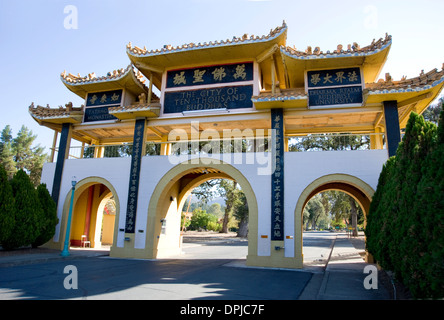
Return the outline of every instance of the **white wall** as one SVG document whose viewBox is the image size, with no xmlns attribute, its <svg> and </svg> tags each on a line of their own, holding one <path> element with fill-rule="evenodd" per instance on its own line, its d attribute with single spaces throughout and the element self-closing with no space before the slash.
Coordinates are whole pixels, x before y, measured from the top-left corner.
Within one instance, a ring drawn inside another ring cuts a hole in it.
<svg viewBox="0 0 444 320">
<path fill-rule="evenodd" d="M 120 203 L 121 219 L 122 221 L 122 212 L 125 217 L 127 201 L 129 179 L 130 163 L 130 158 L 97 158 L 95 159 L 70 159 L 65 161 L 60 190 L 59 203 L 57 213 L 59 219 L 59 223 L 56 228 L 54 239 L 55 243 L 59 241 L 60 233 L 60 224 L 62 215 L 63 205 L 72 188 L 72 177 L 76 177 L 77 182 L 81 182 L 84 178 L 97 177 L 107 180 L 115 189 Z M 44 165 L 42 173 L 42 182 L 47 183 L 49 190 L 52 190 L 53 180 L 55 168 L 55 163 L 48 163 Z M 121 241 L 123 244 L 123 237 Z"/>
<path fill-rule="evenodd" d="M 382 166 L 387 159 L 387 150 L 366 150 L 360 151 L 302 152 L 295 152 L 285 153 L 285 203 L 284 230 L 285 236 L 295 236 L 294 229 L 294 213 L 297 202 L 303 190 L 316 179 L 329 174 L 345 174 L 357 177 L 375 189 Z M 58 216 L 61 222 L 63 204 L 70 191 L 72 176 L 76 176 L 78 182 L 89 177 L 99 177 L 108 181 L 115 189 L 120 202 L 120 212 L 117 230 L 125 228 L 126 211 L 128 192 L 130 165 L 130 158 L 101 158 L 99 159 L 78 159 L 66 160 L 64 170 L 59 201 Z M 258 256 L 270 256 L 271 222 L 271 176 L 263 172 L 268 163 L 263 154 L 245 154 L 211 155 L 215 159 L 220 159 L 229 163 L 241 172 L 249 182 L 256 196 L 258 208 Z M 135 248 L 141 249 L 145 247 L 148 206 L 155 188 L 164 175 L 179 163 L 169 160 L 168 156 L 148 156 L 142 158 L 137 214 L 135 228 Z M 55 163 L 49 163 L 44 165 L 42 176 L 42 182 L 47 183 L 48 189 L 52 191 L 52 184 L 55 168 Z M 294 257 L 294 240 L 285 239 L 285 257 Z M 116 247 L 123 247 L 124 237 L 124 231 L 118 231 Z M 54 241 L 58 241 L 60 234 L 60 225 L 57 225 Z M 261 235 L 268 235 L 263 239 Z"/>
<path fill-rule="evenodd" d="M 366 183 L 375 190 L 382 167 L 388 158 L 387 150 L 360 150 L 358 151 L 339 151 L 317 152 L 289 152 L 285 153 L 285 203 L 284 229 L 285 235 L 294 236 L 294 214 L 298 200 L 301 194 L 307 186 L 317 179 L 323 176 L 333 174 L 347 174 L 358 178 Z M 294 257 L 294 241 L 286 238 L 285 243 L 285 257 Z"/>
</svg>

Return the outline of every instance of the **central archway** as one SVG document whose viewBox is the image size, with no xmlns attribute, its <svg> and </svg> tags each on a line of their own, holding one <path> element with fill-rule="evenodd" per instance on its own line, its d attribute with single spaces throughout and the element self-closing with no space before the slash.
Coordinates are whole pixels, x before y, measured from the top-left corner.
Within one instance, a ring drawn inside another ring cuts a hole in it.
<svg viewBox="0 0 444 320">
<path fill-rule="evenodd" d="M 318 178 L 308 185 L 301 194 L 296 205 L 295 211 L 294 228 L 297 238 L 295 240 L 295 257 L 303 257 L 303 241 L 302 237 L 303 233 L 303 224 L 302 226 L 303 212 L 304 208 L 309 200 L 315 195 L 323 191 L 334 190 L 345 192 L 356 200 L 364 211 L 364 216 L 367 217 L 370 207 L 371 200 L 375 191 L 364 181 L 356 177 L 345 174 L 331 174 Z M 366 255 L 366 260 L 371 260 L 367 253 Z"/>
<path fill-rule="evenodd" d="M 257 239 L 258 209 L 256 197 L 250 184 L 246 177 L 235 167 L 220 160 L 200 158 L 184 162 L 175 166 L 166 173 L 157 184 L 151 196 L 148 209 L 147 229 L 147 235 L 145 247 L 149 258 L 159 258 L 180 253 L 180 211 L 187 197 L 193 188 L 206 181 L 219 178 L 235 180 L 240 186 L 245 194 L 248 203 L 249 213 L 248 256 L 253 256 L 257 255 Z M 168 235 L 165 231 L 165 227 L 168 227 Z"/>
</svg>

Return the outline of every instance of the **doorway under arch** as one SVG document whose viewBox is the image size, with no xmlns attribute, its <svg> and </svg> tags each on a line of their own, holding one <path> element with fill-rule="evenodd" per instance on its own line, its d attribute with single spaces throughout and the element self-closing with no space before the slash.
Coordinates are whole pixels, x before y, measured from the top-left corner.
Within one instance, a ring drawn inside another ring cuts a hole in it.
<svg viewBox="0 0 444 320">
<path fill-rule="evenodd" d="M 107 180 L 97 177 L 89 177 L 78 182 L 75 189 L 70 232 L 70 246 L 76 246 L 80 247 L 84 245 L 83 241 L 89 241 L 89 248 L 101 248 L 102 242 L 102 236 L 105 236 L 107 244 L 115 244 L 116 226 L 115 221 L 118 221 L 118 217 L 120 210 L 120 204 L 115 189 Z M 63 245 L 65 239 L 71 194 L 71 190 L 66 197 L 63 208 L 61 239 L 60 243 Z M 115 205 L 115 213 L 104 218 L 104 211 L 107 201 L 113 197 Z M 82 239 L 82 235 L 87 237 Z"/>
<path fill-rule="evenodd" d="M 206 181 L 216 179 L 226 179 L 235 180 L 241 187 L 246 197 L 249 211 L 249 219 L 248 250 L 247 261 L 249 256 L 253 256 L 257 255 L 257 237 L 258 209 L 256 197 L 249 182 L 243 174 L 233 166 L 222 161 L 212 159 L 211 162 L 206 159 L 194 159 L 177 165 L 168 171 L 157 184 L 151 196 L 148 209 L 146 248 L 146 252 L 149 258 L 160 258 L 180 253 L 180 232 L 181 210 L 186 200 L 193 189 Z"/>
<path fill-rule="evenodd" d="M 329 190 L 335 190 L 343 192 L 349 195 L 356 200 L 361 207 L 364 213 L 364 217 L 367 217 L 370 207 L 371 200 L 375 191 L 364 181 L 356 177 L 345 174 L 333 174 L 320 177 L 307 186 L 301 194 L 296 205 L 295 212 L 294 226 L 295 234 L 295 241 L 300 242 L 300 244 L 295 243 L 295 257 L 303 257 L 303 241 L 302 237 L 303 233 L 303 210 L 310 199 L 317 194 Z M 366 260 L 371 260 L 371 258 L 366 252 Z"/>
</svg>

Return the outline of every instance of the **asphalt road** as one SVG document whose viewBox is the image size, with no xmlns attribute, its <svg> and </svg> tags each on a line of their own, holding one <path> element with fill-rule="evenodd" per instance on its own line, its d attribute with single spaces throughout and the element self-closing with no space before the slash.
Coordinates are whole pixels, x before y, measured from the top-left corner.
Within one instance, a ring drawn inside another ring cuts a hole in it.
<svg viewBox="0 0 444 320">
<path fill-rule="evenodd" d="M 328 233 L 304 234 L 304 257 L 308 265 L 313 266 L 303 271 L 240 267 L 247 253 L 247 242 L 239 240 L 194 241 L 184 244 L 184 254 L 173 259 L 153 260 L 116 259 L 106 256 L 82 258 L 68 261 L 52 261 L 45 263 L 1 268 L 0 273 L 0 300 L 23 299 L 51 300 L 56 299 L 84 299 L 93 300 L 97 299 L 138 300 L 185 300 L 189 299 L 216 300 L 296 300 L 318 268 L 322 268 L 329 254 L 333 236 Z"/>
</svg>

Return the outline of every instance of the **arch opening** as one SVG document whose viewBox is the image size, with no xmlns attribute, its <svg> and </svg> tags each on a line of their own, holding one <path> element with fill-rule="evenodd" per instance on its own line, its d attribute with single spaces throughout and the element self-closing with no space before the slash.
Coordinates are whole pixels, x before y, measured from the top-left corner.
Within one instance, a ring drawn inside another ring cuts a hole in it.
<svg viewBox="0 0 444 320">
<path fill-rule="evenodd" d="M 298 200 L 295 211 L 295 231 L 300 233 L 298 238 L 300 241 L 300 245 L 295 245 L 295 255 L 299 255 L 303 257 L 303 251 L 304 211 L 309 201 L 318 195 L 328 191 L 339 191 L 350 196 L 356 203 L 362 211 L 364 217 L 363 226 L 365 229 L 366 220 L 369 210 L 371 201 L 374 191 L 369 185 L 360 179 L 351 175 L 339 174 L 332 174 L 317 179 L 305 188 Z M 365 259 L 368 260 L 367 252 Z M 358 207 L 355 209 L 359 210 Z"/>
<path fill-rule="evenodd" d="M 70 247 L 74 247 L 100 249 L 110 249 L 115 243 L 116 227 L 116 223 L 120 209 L 119 199 L 113 186 L 107 181 L 101 178 L 96 177 L 92 177 L 81 180 L 77 183 L 74 195 L 70 233 L 69 237 L 70 241 Z M 71 196 L 71 190 L 66 197 L 63 209 L 62 225 L 63 225 L 61 244 L 63 244 L 65 240 L 69 208 Z"/>
<path fill-rule="evenodd" d="M 348 232 L 353 236 L 357 236 L 357 231 L 362 230 L 365 220 L 364 210 L 361 205 L 352 195 L 337 188 L 329 189 L 328 189 L 315 194 L 308 200 L 303 210 L 303 227 L 304 231 L 316 231 L 331 230 L 329 231 L 339 230 Z"/>
<path fill-rule="evenodd" d="M 185 163 L 178 165 L 165 174 L 156 187 L 151 197 L 148 212 L 147 234 L 146 247 L 151 258 L 160 258 L 180 255 L 182 249 L 181 224 L 181 214 L 185 203 L 194 189 L 203 183 L 217 179 L 224 179 L 234 181 L 239 185 L 245 195 L 246 203 L 248 203 L 248 218 L 249 224 L 257 224 L 257 204 L 255 196 L 251 186 L 246 178 L 236 169 L 232 166 L 222 162 L 209 165 L 201 162 L 197 164 Z M 248 235 L 248 252 L 256 253 L 257 241 L 254 237 L 256 233 L 252 227 Z"/>
</svg>

